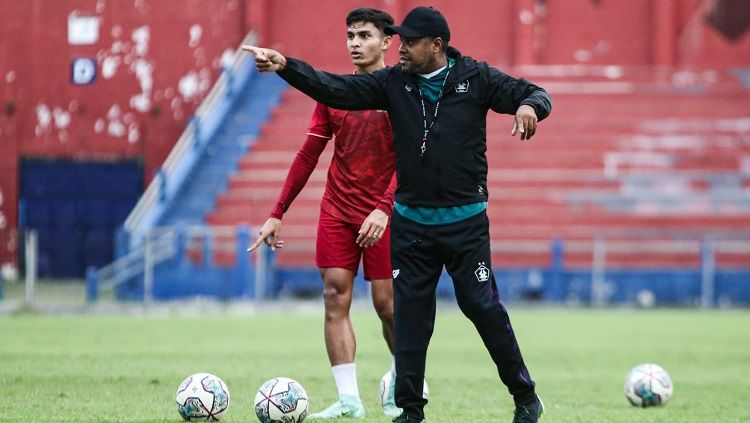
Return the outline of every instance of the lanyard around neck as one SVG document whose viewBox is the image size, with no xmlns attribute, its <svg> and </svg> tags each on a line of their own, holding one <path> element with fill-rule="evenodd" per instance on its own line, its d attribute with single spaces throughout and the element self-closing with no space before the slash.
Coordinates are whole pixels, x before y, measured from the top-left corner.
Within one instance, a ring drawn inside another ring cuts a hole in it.
<svg viewBox="0 0 750 423">
<path fill-rule="evenodd" d="M 428 127 L 424 96 L 418 83 L 417 86 L 420 97 L 421 107 L 423 115 L 423 134 L 422 143 L 420 147 L 420 153 L 418 159 L 418 164 L 421 165 L 422 160 L 426 151 L 427 147 L 428 134 L 437 120 L 438 113 L 443 91 L 450 72 L 450 67 L 448 67 L 439 92 L 437 101 L 434 108 L 433 118 Z"/>
</svg>

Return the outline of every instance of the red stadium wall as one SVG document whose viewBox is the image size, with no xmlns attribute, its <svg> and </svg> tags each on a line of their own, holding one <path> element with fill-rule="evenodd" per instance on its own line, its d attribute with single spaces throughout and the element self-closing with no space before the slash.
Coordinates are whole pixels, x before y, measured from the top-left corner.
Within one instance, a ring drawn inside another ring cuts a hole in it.
<svg viewBox="0 0 750 423">
<path fill-rule="evenodd" d="M 365 6 L 376 7 L 388 11 L 399 21 L 413 7 L 427 3 L 441 10 L 448 18 L 452 34 L 451 43 L 467 54 L 501 66 L 576 64 L 608 64 L 642 66 L 654 65 L 724 68 L 750 65 L 750 37 L 746 32 L 737 40 L 729 41 L 714 27 L 706 23 L 707 16 L 716 7 L 725 4 L 744 10 L 745 6 L 734 0 L 489 0 L 465 2 L 445 0 L 372 0 L 362 1 L 322 0 L 311 2 L 299 2 L 291 0 L 249 0 L 249 21 L 266 43 L 289 55 L 303 58 L 319 67 L 340 69 L 349 67 L 344 42 L 335 35 L 344 31 L 343 23 L 347 13 L 352 7 Z M 396 61 L 397 53 L 392 48 L 390 64 Z"/>
<path fill-rule="evenodd" d="M 0 114 L 0 264 L 15 260 L 14 230 L 17 226 L 18 168 L 19 157 L 38 157 L 101 161 L 127 158 L 143 160 L 147 182 L 170 151 L 192 113 L 213 84 L 224 61 L 228 60 L 246 33 L 244 14 L 248 2 L 237 0 L 0 0 L 0 98 L 2 103 Z M 88 16 L 99 22 L 98 35 L 92 44 L 76 45 L 69 43 L 69 20 Z M 79 57 L 92 58 L 96 63 L 96 79 L 86 86 L 71 83 L 72 61 Z"/>
<path fill-rule="evenodd" d="M 530 65 L 595 65 L 656 66 L 723 69 L 750 66 L 750 37 L 742 29 L 747 20 L 742 0 L 478 0 L 472 2 L 400 0 L 133 0 L 0 0 L 0 243 L 0 263 L 16 260 L 13 232 L 17 225 L 18 158 L 30 156 L 90 160 L 133 158 L 144 160 L 147 182 L 165 158 L 189 118 L 217 76 L 222 63 L 249 30 L 255 31 L 265 45 L 277 47 L 287 54 L 303 58 L 325 69 L 344 71 L 350 68 L 342 36 L 345 16 L 354 7 L 367 6 L 385 9 L 399 21 L 413 6 L 428 3 L 445 12 L 453 33 L 451 42 L 463 52 L 502 67 Z M 98 38 L 90 45 L 69 44 L 69 20 L 89 16 L 99 22 Z M 89 85 L 71 84 L 71 62 L 81 56 L 95 59 L 97 78 Z M 733 40 L 727 39 L 727 27 L 742 35 Z M 396 48 L 390 52 L 389 63 L 396 62 Z"/>
</svg>

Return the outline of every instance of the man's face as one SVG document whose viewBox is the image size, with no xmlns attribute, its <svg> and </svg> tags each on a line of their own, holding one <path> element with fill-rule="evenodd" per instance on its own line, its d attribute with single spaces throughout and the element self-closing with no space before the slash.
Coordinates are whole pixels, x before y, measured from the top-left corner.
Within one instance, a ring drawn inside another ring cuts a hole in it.
<svg viewBox="0 0 750 423">
<path fill-rule="evenodd" d="M 411 38 L 401 36 L 401 41 L 399 49 L 399 61 L 404 71 L 410 73 L 428 73 L 434 70 L 432 68 L 436 60 L 436 56 L 440 51 L 440 47 L 436 42 L 436 38 L 431 37 Z"/>
<path fill-rule="evenodd" d="M 391 40 L 391 36 L 385 36 L 379 29 L 369 22 L 354 22 L 347 30 L 347 48 L 351 56 L 352 62 L 355 66 L 363 68 L 370 66 L 383 60 L 384 53 L 390 45 Z"/>
</svg>

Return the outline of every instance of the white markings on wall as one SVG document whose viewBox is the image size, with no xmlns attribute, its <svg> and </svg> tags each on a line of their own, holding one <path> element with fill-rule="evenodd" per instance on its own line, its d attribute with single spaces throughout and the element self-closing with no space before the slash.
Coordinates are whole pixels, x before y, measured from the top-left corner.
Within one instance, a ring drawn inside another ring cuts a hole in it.
<svg viewBox="0 0 750 423">
<path fill-rule="evenodd" d="M 0 186 L 0 230 L 5 229 L 7 225 L 7 220 L 2 210 L 2 207 L 4 200 L 2 189 Z"/>
<path fill-rule="evenodd" d="M 60 108 L 55 108 L 53 112 L 53 116 L 56 129 L 64 129 L 68 127 L 70 123 L 71 119 L 71 114 L 67 111 Z"/>
<path fill-rule="evenodd" d="M 200 45 L 203 32 L 202 26 L 198 24 L 193 24 L 188 31 L 189 39 L 188 45 L 193 51 L 193 57 L 195 58 L 196 65 L 201 70 L 191 70 L 179 79 L 177 86 L 177 90 L 179 97 L 172 98 L 170 102 L 170 107 L 172 111 L 172 116 L 174 120 L 179 120 L 183 118 L 185 114 L 183 107 L 186 103 L 195 103 L 199 102 L 211 87 L 211 72 L 210 68 L 206 66 L 205 48 Z M 234 60 L 233 51 L 229 49 L 229 52 L 224 51 L 223 60 L 226 55 L 228 60 Z M 170 99 L 173 93 L 172 88 L 166 88 L 164 95 L 165 99 Z M 212 65 L 217 68 L 218 59 L 215 59 Z"/>
<path fill-rule="evenodd" d="M 137 142 L 139 140 L 140 136 L 140 132 L 137 123 L 133 123 L 128 126 L 128 142 L 132 144 Z"/>
<path fill-rule="evenodd" d="M 200 42 L 203 30 L 199 24 L 195 24 L 190 27 L 189 34 L 190 38 L 189 43 L 190 48 L 194 48 L 198 46 Z"/>
<path fill-rule="evenodd" d="M 37 123 L 35 129 L 35 133 L 37 137 L 49 132 L 52 121 L 52 115 L 48 107 L 44 103 L 39 103 L 36 108 Z"/>
<path fill-rule="evenodd" d="M 231 67 L 234 62 L 236 57 L 235 50 L 227 48 L 222 54 L 219 60 L 219 65 L 218 67 L 223 68 L 227 68 Z M 217 68 L 215 64 L 213 68 Z"/>
<path fill-rule="evenodd" d="M 519 19 L 521 23 L 525 25 L 529 25 L 533 23 L 535 17 L 533 12 L 529 10 L 521 10 L 519 13 Z"/>
<path fill-rule="evenodd" d="M 210 89 L 211 82 L 210 77 L 210 72 L 206 67 L 199 72 L 191 71 L 180 79 L 178 86 L 178 90 L 186 102 L 200 99 L 204 93 Z"/>
<path fill-rule="evenodd" d="M 105 79 L 109 79 L 113 77 L 116 73 L 118 68 L 121 63 L 121 58 L 118 56 L 111 56 L 103 58 L 102 62 L 102 77 Z"/>
<path fill-rule="evenodd" d="M 55 128 L 58 132 L 58 137 L 61 142 L 66 142 L 69 140 L 69 136 L 67 128 L 70 124 L 71 120 L 71 114 L 67 111 L 60 108 L 55 108 L 52 113 Z"/>
<path fill-rule="evenodd" d="M 140 94 L 131 97 L 130 104 L 131 107 L 141 112 L 145 112 L 149 110 L 151 103 L 151 99 L 150 97 L 153 86 L 153 78 L 152 80 L 153 67 L 151 63 L 144 59 L 137 59 L 130 68 L 134 70 L 142 91 Z"/>
<path fill-rule="evenodd" d="M 118 105 L 114 104 L 110 109 L 107 114 L 108 125 L 107 126 L 107 132 L 110 136 L 117 137 L 123 137 L 125 134 L 125 127 L 121 120 L 121 111 Z"/>
<path fill-rule="evenodd" d="M 147 9 L 145 2 L 145 0 L 134 0 L 134 7 L 142 13 Z"/>
<path fill-rule="evenodd" d="M 11 83 L 15 81 L 16 77 L 16 72 L 11 70 L 12 71 L 7 72 L 5 78 L 5 79 L 7 83 Z"/>
<path fill-rule="evenodd" d="M 579 62 L 589 62 L 610 52 L 610 45 L 608 41 L 604 40 L 599 40 L 591 50 L 583 49 L 579 49 L 574 51 L 573 55 L 575 60 Z"/>
<path fill-rule="evenodd" d="M 130 102 L 131 107 L 141 112 L 147 112 L 151 106 L 151 95 L 153 87 L 153 65 L 145 57 L 148 51 L 149 45 L 150 34 L 148 26 L 144 26 L 133 30 L 131 38 L 134 43 L 134 53 L 137 58 L 133 62 L 130 66 L 130 70 L 134 73 L 139 82 L 141 89 L 141 93 L 131 97 Z"/>
<path fill-rule="evenodd" d="M 145 56 L 148 51 L 148 47 L 150 36 L 150 32 L 148 26 L 144 26 L 134 30 L 131 36 L 131 38 L 135 45 L 135 54 L 139 56 Z"/>
<path fill-rule="evenodd" d="M 143 26 L 133 29 L 130 35 L 130 40 L 122 40 L 125 31 L 118 25 L 114 25 L 111 31 L 114 41 L 109 49 L 100 51 L 97 55 L 102 67 L 102 78 L 111 79 L 115 77 L 122 66 L 125 66 L 129 74 L 133 74 L 138 81 L 140 92 L 132 96 L 129 100 L 129 108 L 142 113 L 148 112 L 152 104 L 153 78 L 154 65 L 147 55 L 149 50 L 150 36 L 150 30 L 148 26 Z M 127 137 L 129 142 L 136 142 L 140 136 L 139 124 L 131 117 L 129 121 L 123 123 L 122 112 L 119 106 L 115 104 L 109 109 L 106 119 L 97 119 L 94 124 L 94 132 L 99 133 L 105 133 L 114 137 Z M 141 7 L 136 3 L 136 7 Z"/>
<path fill-rule="evenodd" d="M 41 137 L 45 135 L 56 133 L 58 139 L 62 142 L 67 142 L 70 138 L 67 130 L 71 123 L 72 118 L 71 111 L 78 108 L 77 102 L 73 101 L 68 106 L 68 110 L 58 107 L 52 109 L 44 103 L 40 103 L 35 107 L 36 117 L 35 133 L 36 137 Z"/>
</svg>

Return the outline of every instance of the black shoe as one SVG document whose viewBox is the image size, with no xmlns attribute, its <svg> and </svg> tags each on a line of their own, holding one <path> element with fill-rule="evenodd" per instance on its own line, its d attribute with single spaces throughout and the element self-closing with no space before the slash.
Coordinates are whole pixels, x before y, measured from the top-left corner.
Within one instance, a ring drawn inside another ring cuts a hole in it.
<svg viewBox="0 0 750 423">
<path fill-rule="evenodd" d="M 513 423 L 537 423 L 544 411 L 544 406 L 541 400 L 538 396 L 535 396 L 534 400 L 526 404 L 518 404 L 515 409 Z"/>
<path fill-rule="evenodd" d="M 424 419 L 418 420 L 412 417 L 410 417 L 404 412 L 403 411 L 400 415 L 392 420 L 393 423 L 424 423 L 425 421 Z"/>
</svg>

